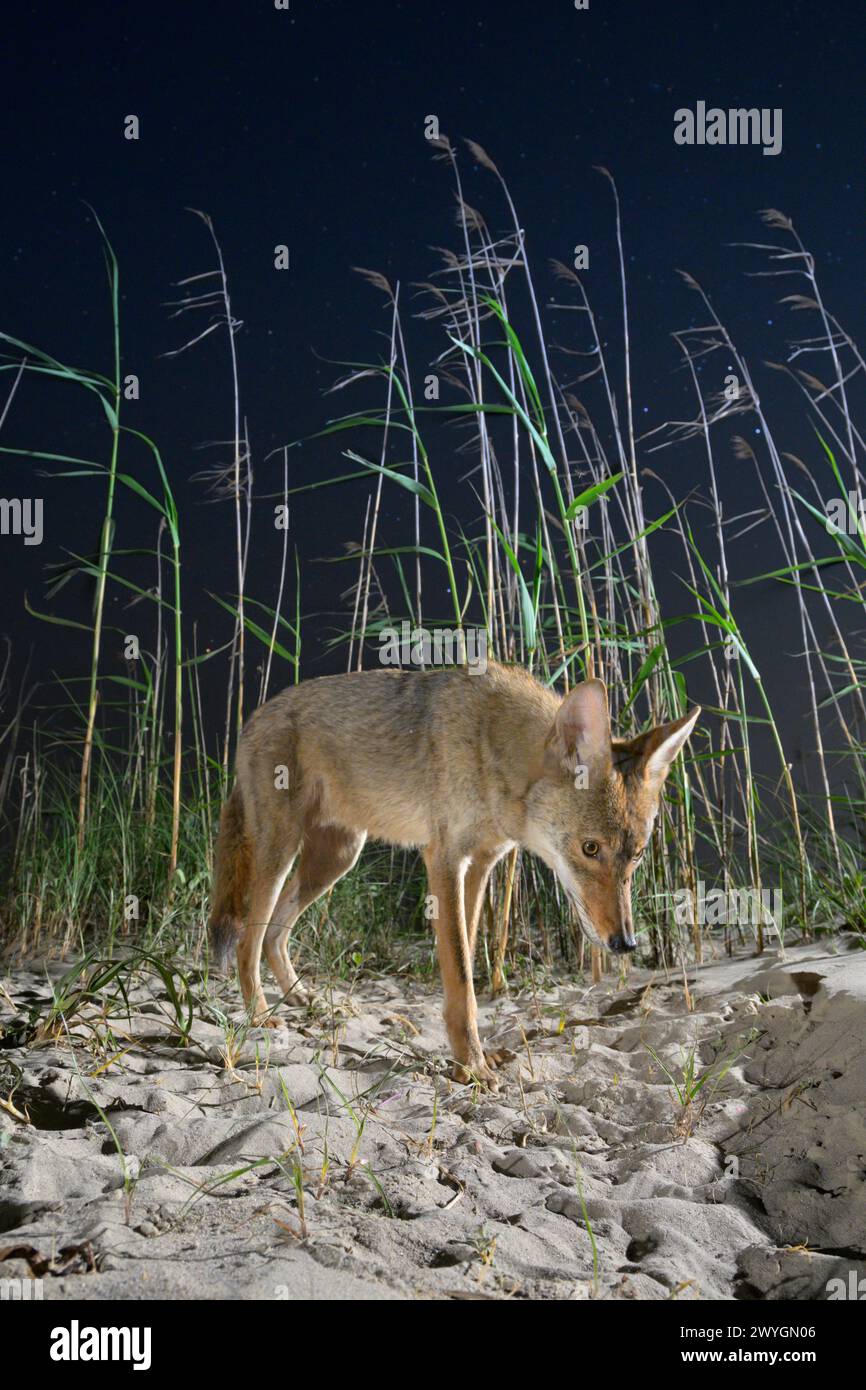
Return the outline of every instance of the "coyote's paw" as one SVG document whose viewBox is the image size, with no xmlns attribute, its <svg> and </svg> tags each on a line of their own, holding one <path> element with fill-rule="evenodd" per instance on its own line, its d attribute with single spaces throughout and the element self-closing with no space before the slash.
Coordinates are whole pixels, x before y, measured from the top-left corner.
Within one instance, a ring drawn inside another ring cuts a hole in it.
<svg viewBox="0 0 866 1390">
<path fill-rule="evenodd" d="M 310 1007 L 317 1003 L 319 996 L 311 989 L 298 982 L 288 991 L 283 995 L 282 1002 L 289 1007 Z"/>
<path fill-rule="evenodd" d="M 485 1061 L 490 1068 L 497 1068 L 515 1060 L 516 1055 L 512 1050 L 505 1048 L 501 1048 L 496 1050 L 485 1050 L 484 1055 Z"/>
<path fill-rule="evenodd" d="M 264 1014 L 255 1014 L 250 1022 L 253 1027 L 261 1027 L 273 1029 L 283 1029 L 287 1028 L 286 1022 L 282 1019 L 270 1013 Z"/>
<path fill-rule="evenodd" d="M 308 1006 L 310 1012 L 317 1022 L 329 1022 L 331 1026 L 344 1023 L 358 1016 L 360 1011 L 349 997 L 335 997 L 332 993 L 325 991 L 311 991 Z"/>
<path fill-rule="evenodd" d="M 479 1085 L 493 1093 L 499 1092 L 499 1084 L 493 1069 L 482 1056 L 481 1060 L 464 1063 L 455 1063 L 452 1070 L 452 1076 L 455 1081 L 461 1084 L 472 1085 Z"/>
</svg>

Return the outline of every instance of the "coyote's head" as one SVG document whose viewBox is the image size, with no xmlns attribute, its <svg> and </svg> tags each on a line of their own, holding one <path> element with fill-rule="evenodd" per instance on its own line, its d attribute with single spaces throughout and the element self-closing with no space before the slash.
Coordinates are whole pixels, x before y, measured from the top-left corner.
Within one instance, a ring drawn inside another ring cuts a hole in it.
<svg viewBox="0 0 866 1390">
<path fill-rule="evenodd" d="M 524 843 L 555 871 L 576 909 L 583 932 L 592 943 L 618 953 L 635 948 L 631 903 L 631 877 L 645 850 L 658 809 L 660 793 L 672 762 L 691 733 L 700 711 L 698 706 L 676 721 L 656 727 L 628 742 L 611 739 L 606 687 L 600 680 L 589 680 L 575 687 L 562 701 L 545 746 L 541 767 L 526 797 L 527 816 Z"/>
</svg>

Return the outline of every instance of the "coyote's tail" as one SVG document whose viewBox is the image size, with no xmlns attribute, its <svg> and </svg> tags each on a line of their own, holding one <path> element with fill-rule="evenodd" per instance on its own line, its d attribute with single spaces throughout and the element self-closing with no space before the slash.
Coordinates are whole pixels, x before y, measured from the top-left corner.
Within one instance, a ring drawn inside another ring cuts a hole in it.
<svg viewBox="0 0 866 1390">
<path fill-rule="evenodd" d="M 243 802 L 240 789 L 236 786 L 223 807 L 216 847 L 212 904 L 209 926 L 209 944 L 210 970 L 225 974 L 231 969 L 233 951 L 243 930 L 245 902 L 251 874 L 251 857 L 249 843 L 245 833 Z"/>
</svg>

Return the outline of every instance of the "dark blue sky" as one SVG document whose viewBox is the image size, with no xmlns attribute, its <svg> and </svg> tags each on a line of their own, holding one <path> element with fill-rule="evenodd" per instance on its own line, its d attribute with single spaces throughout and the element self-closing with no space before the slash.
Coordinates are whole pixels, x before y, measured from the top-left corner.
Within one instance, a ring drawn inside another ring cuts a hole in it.
<svg viewBox="0 0 866 1390">
<path fill-rule="evenodd" d="M 201 622 L 202 642 L 224 640 L 226 619 L 203 594 L 233 588 L 230 512 L 209 506 L 191 476 L 212 456 L 198 446 L 231 433 L 231 405 L 225 344 L 219 334 L 177 360 L 158 356 L 182 342 L 188 326 L 168 319 L 172 282 L 213 265 L 206 234 L 187 206 L 210 212 L 223 244 L 237 316 L 242 393 L 261 491 L 274 491 L 279 473 L 264 457 L 278 444 L 310 434 L 338 410 L 374 401 L 322 399 L 337 370 L 323 360 L 377 356 L 387 321 L 381 298 L 350 269 L 368 266 L 409 287 L 439 265 L 435 247 L 457 244 L 451 177 L 423 139 L 424 117 L 433 112 L 454 142 L 469 136 L 486 148 L 506 177 L 521 217 L 542 300 L 563 297 L 547 268 L 550 257 L 570 261 L 577 242 L 592 249 L 585 282 L 614 357 L 619 340 L 615 247 L 610 192 L 592 165 L 607 165 L 620 187 L 631 291 L 635 409 L 642 429 L 692 410 L 670 331 L 696 322 L 697 304 L 675 273 L 681 267 L 699 278 L 753 363 L 783 448 L 811 458 L 816 451 L 804 404 L 792 388 L 760 371 L 803 326 L 774 302 L 794 286 L 745 276 L 764 264 L 728 243 L 768 239 L 755 214 L 767 206 L 787 211 L 816 255 L 827 299 L 853 333 L 863 337 L 864 29 L 860 5 L 731 2 L 723 6 L 593 0 L 585 13 L 563 0 L 536 5 L 461 0 L 446 4 L 292 0 L 287 14 L 265 0 L 234 4 L 26 5 L 4 15 L 1 128 L 6 170 L 0 224 L 0 328 L 74 362 L 109 370 L 111 343 L 100 245 L 83 199 L 97 208 L 121 265 L 124 370 L 140 375 L 142 397 L 125 418 L 155 437 L 164 452 L 183 512 L 189 612 Z M 45 479 L 46 539 L 37 551 L 3 538 L 5 621 L 21 656 L 34 644 L 37 668 L 71 672 L 86 665 L 77 640 L 22 615 L 22 590 L 44 607 L 44 566 L 96 544 L 101 486 Z M 15 400 L 0 443 L 81 453 L 106 447 L 91 406 L 64 386 L 26 385 Z M 702 100 L 711 105 L 783 108 L 784 147 L 776 158 L 753 148 L 685 148 L 673 142 L 674 111 Z M 294 508 L 294 535 L 305 561 L 358 539 L 366 488 L 310 494 Z M 467 198 L 503 231 L 509 220 L 494 180 L 460 149 Z M 648 458 L 680 496 L 702 480 L 701 450 L 696 444 Z M 348 571 L 306 566 L 304 611 L 332 610 Z M 254 541 L 250 591 L 269 603 L 276 584 L 276 546 L 263 525 Z M 748 610 L 759 638 L 796 645 L 770 594 L 749 589 Z M 746 465 L 734 463 L 721 434 L 722 492 L 730 509 L 758 496 Z M 298 482 L 342 468 L 337 446 L 319 444 L 292 457 Z M 442 342 L 435 330 L 419 325 L 409 331 L 419 379 Z M 33 493 L 32 464 L 3 457 L 5 496 Z M 148 544 L 141 508 L 123 498 L 119 544 Z M 742 575 L 767 567 L 766 542 L 754 532 L 734 554 Z M 574 317 L 549 312 L 549 340 L 577 346 Z M 55 600 L 66 616 L 85 616 L 88 591 L 80 584 Z M 455 480 L 465 463 L 441 456 L 435 464 L 456 477 L 445 498 L 456 512 L 467 503 Z M 306 633 L 309 675 L 323 668 L 315 646 L 325 626 L 314 623 Z M 404 499 L 388 498 L 386 519 L 398 539 Z M 291 270 L 274 270 L 273 247 L 290 246 Z M 139 141 L 123 139 L 124 116 L 140 118 Z M 575 366 L 563 357 L 553 364 L 567 380 Z"/>
</svg>

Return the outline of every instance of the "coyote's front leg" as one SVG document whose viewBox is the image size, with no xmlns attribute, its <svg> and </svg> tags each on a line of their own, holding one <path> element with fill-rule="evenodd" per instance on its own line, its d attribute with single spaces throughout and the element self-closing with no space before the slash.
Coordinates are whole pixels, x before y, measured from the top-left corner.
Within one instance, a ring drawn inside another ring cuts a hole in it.
<svg viewBox="0 0 866 1390">
<path fill-rule="evenodd" d="M 428 849 L 425 854 L 430 894 L 433 898 L 438 952 L 444 991 L 444 1017 L 449 1040 L 457 1067 L 456 1078 L 462 1081 L 480 1080 L 495 1090 L 497 1086 L 495 1075 L 485 1059 L 477 1028 L 477 1014 L 464 903 L 463 868 L 456 859 L 441 850 Z"/>
</svg>

